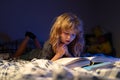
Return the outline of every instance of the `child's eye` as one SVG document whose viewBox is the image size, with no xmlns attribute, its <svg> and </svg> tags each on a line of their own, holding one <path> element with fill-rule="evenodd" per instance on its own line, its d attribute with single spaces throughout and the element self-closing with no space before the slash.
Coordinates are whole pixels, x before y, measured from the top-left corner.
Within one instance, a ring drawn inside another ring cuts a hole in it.
<svg viewBox="0 0 120 80">
<path fill-rule="evenodd" d="M 73 36 L 77 36 L 75 34 L 71 34 Z"/>
<path fill-rule="evenodd" d="M 65 32 L 66 35 L 69 35 L 69 33 Z"/>
<path fill-rule="evenodd" d="M 62 32 L 66 35 L 69 35 L 69 33 L 67 32 Z"/>
<path fill-rule="evenodd" d="M 72 33 L 66 32 L 64 32 L 65 35 L 69 35 L 73 37 L 75 37 L 77 35 Z"/>
<path fill-rule="evenodd" d="M 75 38 L 76 36 L 76 34 L 71 34 L 71 36 Z"/>
</svg>

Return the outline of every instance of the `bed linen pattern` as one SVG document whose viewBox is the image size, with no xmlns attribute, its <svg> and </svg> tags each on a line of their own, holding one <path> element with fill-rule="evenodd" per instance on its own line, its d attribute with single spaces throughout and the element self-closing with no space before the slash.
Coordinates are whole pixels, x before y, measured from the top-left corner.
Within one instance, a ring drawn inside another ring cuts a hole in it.
<svg viewBox="0 0 120 80">
<path fill-rule="evenodd" d="M 20 60 L 2 60 L 1 58 L 0 63 L 0 80 L 120 80 L 120 69 L 119 67 L 120 63 L 118 60 L 117 63 L 116 67 L 114 67 L 110 69 L 98 69 L 94 71 L 89 71 L 82 69 L 84 68 L 74 69 L 70 69 L 66 67 L 52 62 L 48 60 L 42 59 L 34 59 L 30 61 Z"/>
</svg>

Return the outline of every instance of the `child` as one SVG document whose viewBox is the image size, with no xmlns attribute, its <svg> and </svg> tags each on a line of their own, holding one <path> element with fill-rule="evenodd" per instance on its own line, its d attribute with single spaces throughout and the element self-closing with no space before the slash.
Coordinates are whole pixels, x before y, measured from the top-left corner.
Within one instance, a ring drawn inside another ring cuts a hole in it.
<svg viewBox="0 0 120 80">
<path fill-rule="evenodd" d="M 80 21 L 78 17 L 75 15 L 71 13 L 64 13 L 62 14 L 56 18 L 54 23 L 52 27 L 50 32 L 50 36 L 48 40 L 45 43 L 42 49 L 41 47 L 38 43 L 38 41 L 34 34 L 30 32 L 26 33 L 26 35 L 25 39 L 18 50 L 17 51 L 15 55 L 13 56 L 15 57 L 19 57 L 23 52 L 25 48 L 25 46 L 30 38 L 32 38 L 35 42 L 38 49 L 35 49 L 39 51 L 34 52 L 36 51 L 34 50 L 31 54 L 32 55 L 36 54 L 35 55 L 37 56 L 32 56 L 31 60 L 33 58 L 43 58 L 48 59 L 52 61 L 54 61 L 62 57 L 76 57 L 80 56 L 81 53 L 83 49 L 84 43 L 83 33 L 83 29 Z"/>
</svg>

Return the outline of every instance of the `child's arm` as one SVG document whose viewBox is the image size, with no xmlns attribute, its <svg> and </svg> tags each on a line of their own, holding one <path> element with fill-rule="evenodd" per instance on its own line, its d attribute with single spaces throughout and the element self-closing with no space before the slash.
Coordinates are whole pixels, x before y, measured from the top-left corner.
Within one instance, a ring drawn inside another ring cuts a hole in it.
<svg viewBox="0 0 120 80">
<path fill-rule="evenodd" d="M 62 55 L 58 53 L 50 60 L 53 61 L 54 61 L 62 57 L 64 55 Z"/>
<path fill-rule="evenodd" d="M 65 54 L 66 50 L 66 49 L 65 45 L 61 45 L 57 48 L 55 56 L 50 60 L 53 61 L 54 61 L 60 58 Z"/>
</svg>

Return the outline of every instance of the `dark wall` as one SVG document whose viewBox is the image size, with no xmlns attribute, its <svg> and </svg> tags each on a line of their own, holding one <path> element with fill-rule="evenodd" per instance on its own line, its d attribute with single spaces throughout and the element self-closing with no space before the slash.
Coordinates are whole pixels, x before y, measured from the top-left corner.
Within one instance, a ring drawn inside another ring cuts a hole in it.
<svg viewBox="0 0 120 80">
<path fill-rule="evenodd" d="M 0 2 L 0 32 L 2 32 L 8 34 L 13 40 L 15 39 L 24 38 L 24 35 L 26 31 L 31 31 L 35 33 L 41 41 L 43 41 L 47 39 L 49 35 L 50 27 L 51 29 L 53 19 L 57 16 L 64 12 L 72 12 L 79 16 L 83 21 L 86 25 L 89 25 L 95 21 L 91 21 L 91 17 L 93 16 L 91 6 L 91 2 L 88 0 L 53 0 L 55 1 L 47 0 L 3 0 L 1 1 Z"/>
<path fill-rule="evenodd" d="M 120 0 L 103 0 L 99 1 L 95 0 L 93 1 L 97 4 L 93 6 L 97 6 L 97 9 L 95 10 L 97 13 L 97 17 L 96 15 L 97 20 L 97 24 L 99 24 L 104 28 L 106 32 L 109 31 L 112 33 L 112 38 L 113 36 L 112 41 L 113 39 L 113 45 L 116 51 L 117 57 L 120 57 L 120 35 L 119 37 L 120 31 L 120 19 L 119 21 L 120 17 Z"/>
<path fill-rule="evenodd" d="M 97 25 L 101 25 L 101 27 L 105 28 L 106 31 L 108 31 L 112 32 L 113 38 L 113 43 L 116 50 L 118 56 L 120 57 L 120 49 L 119 51 L 120 43 L 120 36 L 119 38 L 120 30 L 120 21 L 119 23 L 120 15 L 120 1 L 118 0 L 99 0 L 101 1 L 95 0 L 51 0 L 53 1 L 49 0 L 0 0 L 0 34 L 3 34 L 9 36 L 9 40 L 11 38 L 12 40 L 24 38 L 24 35 L 26 31 L 31 31 L 35 33 L 39 39 L 40 41 L 44 41 L 48 39 L 49 35 L 49 32 L 53 22 L 54 18 L 64 12 L 72 12 L 79 16 L 83 21 L 85 32 L 85 33 L 89 33 L 90 29 L 94 26 Z M 6 39 L 8 39 L 7 37 Z"/>
</svg>

